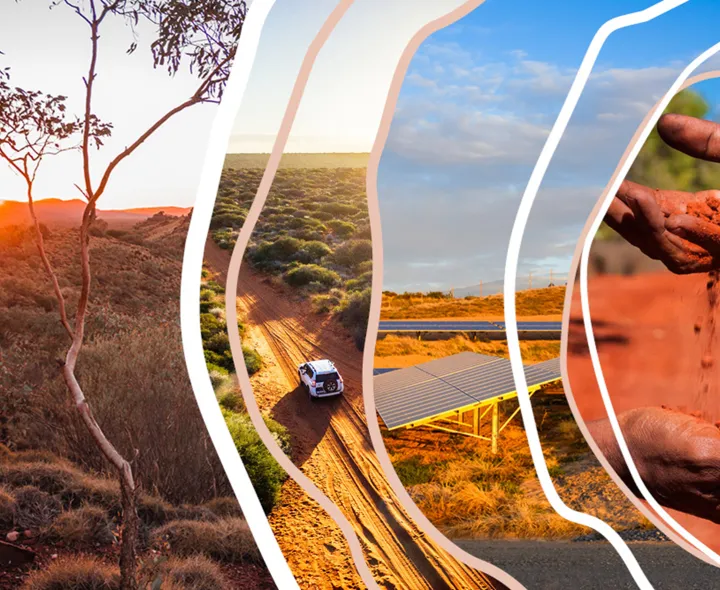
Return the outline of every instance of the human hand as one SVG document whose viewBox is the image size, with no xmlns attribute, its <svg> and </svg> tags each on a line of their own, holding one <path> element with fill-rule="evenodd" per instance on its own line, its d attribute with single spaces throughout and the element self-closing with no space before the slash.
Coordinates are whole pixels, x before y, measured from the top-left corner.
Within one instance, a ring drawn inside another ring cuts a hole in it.
<svg viewBox="0 0 720 590">
<path fill-rule="evenodd" d="M 720 523 L 720 431 L 718 427 L 696 416 L 662 407 L 643 407 L 623 412 L 617 416 L 622 433 L 639 474 L 648 490 L 658 503 L 666 507 Z M 622 455 L 608 420 L 599 420 L 587 424 L 591 434 L 612 467 L 625 483 L 638 497 L 642 497 L 634 482 Z"/>
<path fill-rule="evenodd" d="M 708 272 L 720 268 L 720 190 L 708 190 L 695 193 L 667 190 L 656 190 L 625 180 L 620 187 L 605 217 L 605 222 L 627 240 L 653 259 L 662 261 L 668 269 L 677 274 Z M 720 162 L 720 124 L 683 115 L 667 114 L 660 118 L 657 128 L 660 136 L 666 144 L 690 156 L 714 162 Z"/>
</svg>

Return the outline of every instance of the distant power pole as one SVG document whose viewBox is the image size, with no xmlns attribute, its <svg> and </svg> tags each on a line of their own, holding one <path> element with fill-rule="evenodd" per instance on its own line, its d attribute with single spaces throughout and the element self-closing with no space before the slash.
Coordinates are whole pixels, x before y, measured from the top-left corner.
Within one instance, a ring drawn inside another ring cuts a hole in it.
<svg viewBox="0 0 720 590">
<path fill-rule="evenodd" d="M 554 283 L 553 282 L 553 271 L 551 268 L 550 273 L 550 284 Z"/>
<path fill-rule="evenodd" d="M 532 271 L 529 271 L 529 289 L 532 289 Z"/>
<path fill-rule="evenodd" d="M 479 295 L 481 299 L 483 295 L 482 288 L 483 283 L 481 279 L 479 285 Z"/>
<path fill-rule="evenodd" d="M 450 292 L 450 297 L 453 298 L 454 298 L 454 287 L 451 287 Z"/>
</svg>

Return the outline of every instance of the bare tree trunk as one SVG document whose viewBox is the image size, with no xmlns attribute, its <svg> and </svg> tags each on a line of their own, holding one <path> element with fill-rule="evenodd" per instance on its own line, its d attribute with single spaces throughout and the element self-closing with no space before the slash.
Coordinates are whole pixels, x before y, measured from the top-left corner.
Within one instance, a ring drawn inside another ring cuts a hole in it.
<svg viewBox="0 0 720 590">
<path fill-rule="evenodd" d="M 128 463 L 127 468 L 121 477 L 121 487 L 123 520 L 121 536 L 120 557 L 121 590 L 137 590 L 138 586 L 136 577 L 137 557 L 136 553 L 139 519 L 136 506 L 136 497 L 137 489 L 134 485 L 132 472 Z"/>
</svg>

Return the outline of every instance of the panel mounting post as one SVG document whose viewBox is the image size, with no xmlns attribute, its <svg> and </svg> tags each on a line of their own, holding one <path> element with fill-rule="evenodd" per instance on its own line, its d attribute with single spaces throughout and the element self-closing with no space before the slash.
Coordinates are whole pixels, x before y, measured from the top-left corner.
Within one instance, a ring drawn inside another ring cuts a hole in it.
<svg viewBox="0 0 720 590">
<path fill-rule="evenodd" d="M 498 447 L 498 402 L 494 402 L 492 409 L 492 420 L 491 449 L 493 454 L 497 453 Z"/>
</svg>

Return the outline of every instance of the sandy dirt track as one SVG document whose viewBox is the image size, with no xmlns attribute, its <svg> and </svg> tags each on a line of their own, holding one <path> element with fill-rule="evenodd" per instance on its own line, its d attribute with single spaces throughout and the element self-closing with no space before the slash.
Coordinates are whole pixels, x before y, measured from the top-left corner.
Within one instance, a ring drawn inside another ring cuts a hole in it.
<svg viewBox="0 0 720 590">
<path fill-rule="evenodd" d="M 238 304 L 247 326 L 245 341 L 260 352 L 267 366 L 251 380 L 260 409 L 287 427 L 292 437 L 294 463 L 341 509 L 356 531 L 373 575 L 381 588 L 419 590 L 503 588 L 501 584 L 455 560 L 422 533 L 403 510 L 384 476 L 372 447 L 365 419 L 361 385 L 362 354 L 336 321 L 311 314 L 307 302 L 295 301 L 289 293 L 283 293 L 243 263 L 239 283 Z M 353 566 L 346 543 L 335 524 L 293 482 L 284 486 L 280 504 L 271 514 L 271 524 L 288 561 L 302 588 L 363 588 L 362 583 Z M 311 402 L 298 383 L 297 365 L 312 358 L 331 358 L 344 378 L 346 393 L 341 397 Z M 205 257 L 210 267 L 225 277 L 230 255 L 208 240 Z"/>
<path fill-rule="evenodd" d="M 705 410 L 718 403 L 701 397 L 700 365 L 703 354 L 704 338 L 693 329 L 707 309 L 706 285 L 707 275 L 677 276 L 665 271 L 626 277 L 613 275 L 591 277 L 588 282 L 590 306 L 598 352 L 608 390 L 617 413 L 637 407 L 665 405 L 687 411 Z M 568 345 L 568 375 L 573 395 L 584 421 L 607 417 L 594 375 L 582 321 L 579 284 L 573 294 Z M 720 524 L 668 509 L 669 513 L 690 532 L 716 552 L 720 550 Z M 713 379 L 720 386 L 719 376 L 716 370 Z M 710 418 L 719 421 L 720 414 Z"/>
</svg>

